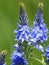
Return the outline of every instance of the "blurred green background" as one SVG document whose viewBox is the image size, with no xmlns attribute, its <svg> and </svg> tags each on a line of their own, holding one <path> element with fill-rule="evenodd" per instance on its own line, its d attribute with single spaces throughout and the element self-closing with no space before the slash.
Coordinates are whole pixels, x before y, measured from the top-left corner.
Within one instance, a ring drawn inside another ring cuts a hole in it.
<svg viewBox="0 0 49 65">
<path fill-rule="evenodd" d="M 25 4 L 26 10 L 29 20 L 29 26 L 31 26 L 33 22 L 37 9 L 37 4 L 38 6 L 39 1 L 43 2 L 44 6 L 44 10 L 43 11 L 45 23 L 47 24 L 47 27 L 49 27 L 49 0 L 0 0 L 0 51 L 4 50 L 5 48 L 8 52 L 6 59 L 7 65 L 10 65 L 11 63 L 10 56 L 11 58 L 11 53 L 12 53 L 14 49 L 13 45 L 16 43 L 14 39 L 15 39 L 15 36 L 14 31 L 17 27 L 16 23 L 18 22 L 19 14 L 19 2 L 23 2 Z M 35 64 L 39 65 L 43 65 L 42 64 L 37 62 L 37 61 L 33 59 L 31 60 L 30 61 L 31 64 L 29 65 L 37 65 Z M 35 50 L 34 52 L 34 56 L 35 56 L 39 58 L 41 58 L 40 54 L 42 54 L 40 52 Z M 47 41 L 46 44 L 49 44 Z M 39 53 L 38 54 L 38 52 L 39 52 Z"/>
</svg>

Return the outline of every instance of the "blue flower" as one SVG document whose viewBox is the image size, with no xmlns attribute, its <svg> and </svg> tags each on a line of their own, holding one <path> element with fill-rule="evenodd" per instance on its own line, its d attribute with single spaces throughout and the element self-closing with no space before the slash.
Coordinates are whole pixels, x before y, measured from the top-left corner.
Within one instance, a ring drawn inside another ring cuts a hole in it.
<svg viewBox="0 0 49 65">
<path fill-rule="evenodd" d="M 12 60 L 12 64 L 10 65 L 27 65 L 26 59 L 23 57 L 23 55 L 25 53 L 21 52 L 21 53 L 17 51 L 13 51 L 15 52 L 13 53 L 11 58 Z"/>
<path fill-rule="evenodd" d="M 30 34 L 30 30 L 28 26 L 28 21 L 29 21 L 26 13 L 24 4 L 22 3 L 20 3 L 20 12 L 19 21 L 18 28 L 19 29 L 15 30 L 16 36 L 16 40 L 18 41 L 25 42 L 23 41 L 28 41 L 28 39 Z"/>
<path fill-rule="evenodd" d="M 49 60 L 49 45 L 46 49 L 45 55 L 47 60 Z"/>
<path fill-rule="evenodd" d="M 44 52 L 44 49 L 42 45 L 36 45 L 33 47 L 42 52 Z"/>
<path fill-rule="evenodd" d="M 18 52 L 22 52 L 23 47 L 24 48 L 21 44 L 20 42 L 20 45 L 16 44 L 14 46 Z"/>
<path fill-rule="evenodd" d="M 31 37 L 30 41 L 32 38 L 32 42 L 31 40 L 32 44 L 33 42 L 38 43 L 39 42 L 43 43 L 43 42 L 48 40 L 48 30 L 45 23 L 44 22 L 43 16 L 42 9 L 39 8 L 37 11 L 33 24 L 33 28 L 31 32 Z"/>
<path fill-rule="evenodd" d="M 11 65 L 27 65 L 27 62 L 25 58 L 23 56 L 24 54 L 25 53 L 20 50 L 23 49 L 23 46 L 19 45 L 20 44 L 16 44 L 13 46 L 17 49 L 13 52 L 11 59 L 12 59 L 12 61 Z"/>
<path fill-rule="evenodd" d="M 43 43 L 43 41 L 47 41 L 48 39 L 48 35 L 47 37 L 48 31 L 49 30 L 45 27 L 44 23 L 40 23 L 40 24 L 37 23 L 34 27 L 31 33 L 31 35 L 33 39 L 35 38 L 37 42 L 39 41 Z"/>
<path fill-rule="evenodd" d="M 28 26 L 26 25 L 22 25 L 24 26 L 19 25 L 19 29 L 17 30 L 15 30 L 16 36 L 16 40 L 18 41 L 25 42 L 23 41 L 28 41 L 30 34 L 30 30 Z M 21 26 L 21 27 L 20 28 L 20 26 Z"/>
<path fill-rule="evenodd" d="M 27 65 L 25 58 L 17 56 L 16 56 L 13 60 L 11 65 Z"/>
</svg>

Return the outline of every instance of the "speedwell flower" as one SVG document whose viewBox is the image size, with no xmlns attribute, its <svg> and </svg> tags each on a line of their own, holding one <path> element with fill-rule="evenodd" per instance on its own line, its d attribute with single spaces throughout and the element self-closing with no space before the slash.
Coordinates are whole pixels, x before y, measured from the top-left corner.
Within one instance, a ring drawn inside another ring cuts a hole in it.
<svg viewBox="0 0 49 65">
<path fill-rule="evenodd" d="M 20 15 L 18 27 L 18 30 L 15 30 L 16 36 L 16 40 L 19 41 L 23 42 L 24 41 L 28 41 L 29 36 L 30 34 L 30 30 L 28 26 L 28 19 L 26 13 L 25 8 L 23 3 L 20 3 Z"/>
<path fill-rule="evenodd" d="M 12 60 L 12 64 L 10 65 L 27 65 L 27 64 L 26 60 L 23 56 L 24 53 L 22 52 L 18 52 L 17 50 L 15 51 L 14 51 L 11 58 Z"/>
<path fill-rule="evenodd" d="M 33 42 L 37 43 L 40 42 L 43 43 L 43 42 L 48 40 L 48 35 L 47 35 L 48 34 L 48 30 L 45 23 L 44 23 L 43 14 L 42 12 L 43 11 L 43 4 L 42 3 L 39 3 L 36 15 L 34 20 L 33 27 L 32 31 L 31 31 L 31 39 L 30 40 Z M 31 40 L 32 39 L 32 40 Z"/>
<path fill-rule="evenodd" d="M 29 27 L 27 25 L 23 25 L 23 26 L 20 27 L 22 28 L 18 28 L 20 29 L 15 31 L 16 33 L 16 40 L 23 42 L 24 41 L 28 41 L 29 36 L 30 34 Z"/>
<path fill-rule="evenodd" d="M 47 46 L 45 54 L 47 60 L 49 60 L 49 46 Z"/>
</svg>

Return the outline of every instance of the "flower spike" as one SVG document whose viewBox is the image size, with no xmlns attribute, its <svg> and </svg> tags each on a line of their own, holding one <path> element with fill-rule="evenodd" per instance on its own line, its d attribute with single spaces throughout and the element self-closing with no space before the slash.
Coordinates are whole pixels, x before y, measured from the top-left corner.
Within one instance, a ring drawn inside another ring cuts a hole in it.
<svg viewBox="0 0 49 65">
<path fill-rule="evenodd" d="M 13 46 L 17 49 L 13 52 L 11 59 L 12 59 L 12 61 L 11 65 L 27 65 L 27 61 L 26 60 L 23 56 L 24 56 L 24 53 L 22 49 L 24 48 L 22 44 L 24 41 L 28 41 L 29 35 L 30 33 L 29 28 L 27 24 L 28 23 L 28 19 L 26 14 L 25 7 L 23 3 L 19 3 L 20 9 L 20 13 L 19 22 L 21 23 L 18 24 L 18 28 L 19 29 L 15 30 L 16 35 L 16 39 L 18 43 L 15 45 Z"/>
<path fill-rule="evenodd" d="M 48 30 L 45 23 L 44 24 L 43 14 L 42 9 L 43 11 L 43 3 L 40 3 L 39 2 L 37 11 L 33 24 L 34 22 L 33 26 L 34 24 L 32 31 L 31 30 L 31 35 L 32 39 L 29 41 L 33 42 L 38 43 L 40 42 L 43 43 L 43 42 L 48 40 Z"/>
<path fill-rule="evenodd" d="M 20 14 L 19 18 L 19 22 L 20 22 L 18 25 L 18 30 L 15 30 L 16 35 L 16 39 L 15 40 L 23 42 L 26 41 L 28 41 L 28 39 L 30 35 L 30 28 L 28 26 L 28 18 L 26 12 L 25 7 L 23 3 L 19 3 L 20 9 L 20 13 L 18 14 Z"/>
</svg>

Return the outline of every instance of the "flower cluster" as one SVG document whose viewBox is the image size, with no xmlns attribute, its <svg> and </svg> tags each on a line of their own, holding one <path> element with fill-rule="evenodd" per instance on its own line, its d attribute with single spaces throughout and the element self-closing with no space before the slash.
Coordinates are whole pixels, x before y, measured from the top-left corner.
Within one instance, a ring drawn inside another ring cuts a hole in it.
<svg viewBox="0 0 49 65">
<path fill-rule="evenodd" d="M 26 14 L 25 8 L 23 3 L 20 3 L 20 16 L 19 21 L 20 23 L 18 25 L 18 30 L 15 30 L 16 36 L 16 40 L 18 41 L 25 42 L 23 41 L 28 41 L 28 39 L 30 35 L 30 30 L 28 26 L 28 18 Z"/>
<path fill-rule="evenodd" d="M 25 53 L 19 50 L 18 49 L 20 48 L 18 44 L 17 44 L 14 46 L 16 49 L 13 53 L 11 58 L 12 60 L 12 64 L 10 65 L 27 65 L 26 59 L 23 57 L 24 54 Z"/>
<path fill-rule="evenodd" d="M 39 50 L 45 54 L 47 60 L 49 60 L 49 47 L 48 47 L 45 49 L 43 46 L 44 46 L 43 42 L 48 40 L 48 30 L 45 23 L 44 24 L 43 13 L 43 3 L 39 3 L 36 15 L 33 23 L 33 27 L 31 31 L 31 28 L 28 27 L 28 21 L 29 21 L 26 13 L 25 8 L 23 3 L 20 3 L 20 14 L 18 26 L 18 29 L 14 31 L 16 34 L 16 39 L 14 40 L 17 40 L 18 44 L 17 44 L 13 46 L 17 49 L 13 52 L 11 59 L 12 59 L 12 61 L 11 65 L 27 65 L 28 64 L 25 58 L 24 57 L 25 52 L 22 51 L 23 47 L 24 48 L 23 44 L 25 41 L 28 42 L 29 45 L 33 44 L 35 46 L 33 47 Z M 46 52 L 45 51 L 46 49 Z"/>
<path fill-rule="evenodd" d="M 42 10 L 43 10 L 43 9 L 39 7 L 43 5 L 40 3 L 39 3 L 37 11 L 33 24 L 33 28 L 31 32 L 31 37 L 32 37 L 30 41 L 33 43 L 34 42 L 35 43 L 39 43 L 39 42 L 43 43 L 43 42 L 48 40 L 48 34 L 47 36 L 48 32 L 48 28 L 47 30 L 46 25 L 44 22 Z"/>
<path fill-rule="evenodd" d="M 34 19 L 33 24 L 33 28 L 30 28 L 28 25 L 29 20 L 28 19 L 26 12 L 25 7 L 23 3 L 18 4 L 20 5 L 20 10 L 19 14 L 20 14 L 19 18 L 18 29 L 14 31 L 16 34 L 16 39 L 15 39 L 17 42 L 18 43 L 14 45 L 15 50 L 14 51 L 12 55 L 11 56 L 11 61 L 12 59 L 11 63 L 12 61 L 11 65 L 28 65 L 27 59 L 29 62 L 31 58 L 32 59 L 32 57 L 34 58 L 33 59 L 35 59 L 42 63 L 44 65 L 49 65 L 49 46 L 46 47 L 45 43 L 44 45 L 43 43 L 48 40 L 48 32 L 49 32 L 47 27 L 45 23 L 44 24 L 43 11 L 43 3 L 39 3 L 38 5 L 37 12 Z M 4 50 L 0 52 L 0 65 L 6 65 L 5 59 L 7 52 L 8 51 Z M 42 58 L 42 61 L 38 59 L 36 57 L 31 56 L 34 54 L 31 53 L 33 48 L 34 50 L 35 48 L 43 53 L 41 54 Z M 33 64 L 28 64 L 31 65 Z"/>
<path fill-rule="evenodd" d="M 19 25 L 19 30 L 15 30 L 15 32 L 17 35 L 16 36 L 16 40 L 21 41 L 21 42 L 28 41 L 30 35 L 30 31 L 28 26 L 26 25 L 21 26 L 23 25 Z"/>
<path fill-rule="evenodd" d="M 48 30 L 45 23 L 44 22 L 43 15 L 42 11 L 43 13 L 43 4 L 41 3 L 39 3 L 37 11 L 33 24 L 33 28 L 31 32 L 31 37 L 30 41 L 33 45 L 34 43 L 34 48 L 35 48 L 41 51 L 42 53 L 43 51 L 43 53 L 46 58 L 46 64 L 49 64 L 49 45 L 45 50 L 45 44 L 44 46 L 43 42 L 48 40 Z M 39 45 L 39 43 L 40 43 L 40 44 Z M 44 60 L 45 60 L 45 59 L 44 58 Z"/>
<path fill-rule="evenodd" d="M 13 46 L 17 49 L 13 52 L 11 59 L 12 59 L 12 64 L 10 65 L 27 65 L 27 62 L 25 58 L 23 57 L 24 53 L 22 50 L 23 48 L 22 44 L 24 41 L 28 41 L 28 40 L 30 33 L 28 25 L 28 20 L 25 10 L 24 4 L 22 3 L 20 3 L 20 15 L 18 27 L 18 30 L 13 31 L 16 33 L 16 39 L 18 43 L 19 44 L 17 44 Z"/>
<path fill-rule="evenodd" d="M 45 55 L 47 60 L 49 60 L 49 45 L 46 49 Z"/>
</svg>

